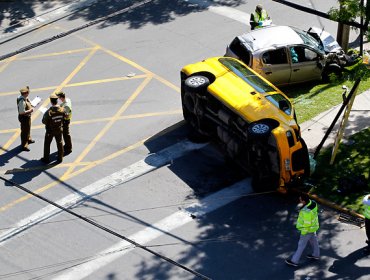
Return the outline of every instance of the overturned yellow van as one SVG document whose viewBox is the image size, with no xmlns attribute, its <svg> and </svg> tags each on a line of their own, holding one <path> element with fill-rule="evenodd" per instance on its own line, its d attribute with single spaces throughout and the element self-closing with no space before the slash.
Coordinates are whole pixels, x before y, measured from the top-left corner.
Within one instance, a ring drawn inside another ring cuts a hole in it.
<svg viewBox="0 0 370 280">
<path fill-rule="evenodd" d="M 181 71 L 181 96 L 184 119 L 199 133 L 215 140 L 223 146 L 225 153 L 251 175 L 253 188 L 257 191 L 284 189 L 290 184 L 299 181 L 305 176 L 309 175 L 309 159 L 307 147 L 304 141 L 301 137 L 300 128 L 297 122 L 293 106 L 287 97 L 281 91 L 242 62 L 236 59 L 228 57 L 214 57 L 184 67 Z"/>
</svg>

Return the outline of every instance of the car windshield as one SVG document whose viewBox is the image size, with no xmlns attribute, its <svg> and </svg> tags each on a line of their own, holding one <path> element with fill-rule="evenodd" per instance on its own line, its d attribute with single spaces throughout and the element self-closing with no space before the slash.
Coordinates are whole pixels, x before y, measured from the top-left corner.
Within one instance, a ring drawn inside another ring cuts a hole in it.
<svg viewBox="0 0 370 280">
<path fill-rule="evenodd" d="M 298 29 L 291 27 L 296 33 L 300 36 L 304 43 L 305 44 L 315 49 L 317 49 L 321 51 L 324 51 L 323 46 L 319 44 L 320 43 L 316 40 L 310 35 L 308 33 Z"/>
<path fill-rule="evenodd" d="M 219 61 L 222 64 L 242 79 L 247 83 L 253 87 L 259 92 L 261 93 L 272 92 L 277 91 L 253 72 L 240 63 L 233 59 L 227 58 L 220 58 Z"/>
<path fill-rule="evenodd" d="M 272 95 L 267 95 L 266 98 L 268 100 L 278 108 L 288 115 L 292 114 L 291 113 L 291 104 L 283 95 L 279 94 L 274 94 Z"/>
</svg>

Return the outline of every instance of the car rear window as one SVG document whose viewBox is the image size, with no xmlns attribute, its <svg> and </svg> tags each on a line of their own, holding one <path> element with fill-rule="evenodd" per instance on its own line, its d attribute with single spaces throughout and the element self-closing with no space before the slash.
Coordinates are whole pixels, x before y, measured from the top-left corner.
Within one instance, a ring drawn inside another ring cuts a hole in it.
<svg viewBox="0 0 370 280">
<path fill-rule="evenodd" d="M 272 92 L 277 91 L 253 72 L 237 61 L 233 59 L 225 58 L 220 58 L 219 61 L 222 64 L 242 79 L 247 83 L 253 87 L 259 92 L 261 93 Z"/>
</svg>

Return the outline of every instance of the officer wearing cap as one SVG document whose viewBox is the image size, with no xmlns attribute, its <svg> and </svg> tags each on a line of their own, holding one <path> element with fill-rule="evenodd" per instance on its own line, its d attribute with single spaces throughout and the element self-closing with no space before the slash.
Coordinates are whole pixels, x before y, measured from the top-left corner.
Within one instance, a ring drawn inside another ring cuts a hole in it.
<svg viewBox="0 0 370 280">
<path fill-rule="evenodd" d="M 62 131 L 62 127 L 64 116 L 64 109 L 58 105 L 58 97 L 54 92 L 50 96 L 50 101 L 52 106 L 45 112 L 43 116 L 42 123 L 45 124 L 46 131 L 44 141 L 44 154 L 42 159 L 41 157 L 41 161 L 45 163 L 50 163 L 49 155 L 50 157 L 50 145 L 54 137 L 57 145 L 58 155 L 57 162 L 60 163 L 63 161 L 63 157 L 64 151 L 63 152 Z"/>
<path fill-rule="evenodd" d="M 64 149 L 64 155 L 69 155 L 72 151 L 72 142 L 69 127 L 72 115 L 72 103 L 69 97 L 67 99 L 64 92 L 58 92 L 56 94 L 61 102 L 60 106 L 64 109 L 63 131 Z"/>
<path fill-rule="evenodd" d="M 23 151 L 30 151 L 29 147 L 28 149 L 28 144 L 31 144 L 35 142 L 35 141 L 31 139 L 30 133 L 31 129 L 31 114 L 32 114 L 34 110 L 29 99 L 28 98 L 30 90 L 28 86 L 21 89 L 20 88 L 20 93 L 21 95 L 17 97 L 18 117 L 19 123 L 20 121 L 21 131 L 21 147 Z"/>
<path fill-rule="evenodd" d="M 264 21 L 270 19 L 266 10 L 265 10 L 261 4 L 258 4 L 255 9 L 255 12 L 251 14 L 250 18 L 250 22 L 251 30 L 255 30 L 253 29 L 258 28 L 262 27 L 263 20 Z"/>
</svg>

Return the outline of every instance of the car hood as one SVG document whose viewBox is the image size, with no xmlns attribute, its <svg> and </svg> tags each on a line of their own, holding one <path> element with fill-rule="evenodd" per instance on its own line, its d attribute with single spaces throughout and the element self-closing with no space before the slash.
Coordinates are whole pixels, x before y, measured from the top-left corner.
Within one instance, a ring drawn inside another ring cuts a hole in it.
<svg viewBox="0 0 370 280">
<path fill-rule="evenodd" d="M 343 51 L 342 47 L 339 44 L 331 34 L 323 29 L 321 29 L 317 27 L 311 27 L 307 32 L 319 41 L 322 45 L 326 53 L 333 52 L 337 53 Z"/>
</svg>

